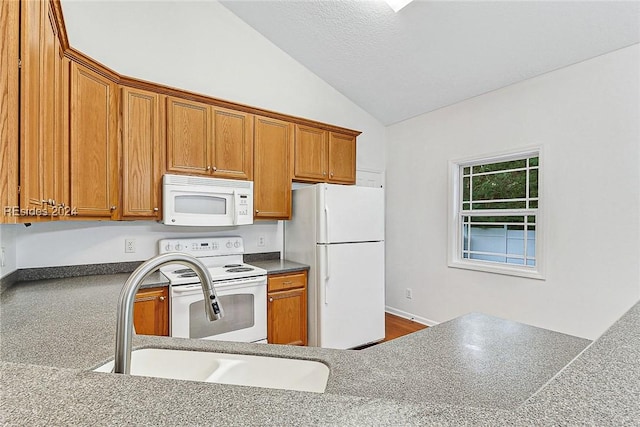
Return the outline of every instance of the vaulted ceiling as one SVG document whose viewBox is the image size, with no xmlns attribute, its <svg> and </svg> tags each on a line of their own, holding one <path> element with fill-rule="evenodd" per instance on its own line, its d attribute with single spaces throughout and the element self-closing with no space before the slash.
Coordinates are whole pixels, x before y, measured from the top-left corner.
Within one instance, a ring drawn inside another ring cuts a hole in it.
<svg viewBox="0 0 640 427">
<path fill-rule="evenodd" d="M 226 7 L 276 45 L 386 125 L 391 124 L 554 70 L 640 42 L 640 1 L 466 1 L 416 0 L 396 14 L 384 1 L 333 0 L 275 1 L 270 0 L 240 1 L 221 1 Z"/>
</svg>

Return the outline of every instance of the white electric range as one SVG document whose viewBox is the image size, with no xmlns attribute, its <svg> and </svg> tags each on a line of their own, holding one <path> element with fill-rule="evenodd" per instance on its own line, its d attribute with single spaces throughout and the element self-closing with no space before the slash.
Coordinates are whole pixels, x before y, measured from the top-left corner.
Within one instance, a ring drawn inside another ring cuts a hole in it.
<svg viewBox="0 0 640 427">
<path fill-rule="evenodd" d="M 266 270 L 243 263 L 244 246 L 242 238 L 237 236 L 230 237 L 218 237 L 175 239 L 163 239 L 159 241 L 159 253 L 178 252 L 196 257 L 208 268 L 224 315 L 222 319 L 212 322 L 207 319 L 204 308 L 204 298 L 199 279 L 193 271 L 181 265 L 169 265 L 160 268 L 161 272 L 170 280 L 170 336 L 177 337 L 246 342 L 266 342 L 267 334 L 267 316 L 266 312 L 267 296 L 267 274 Z"/>
</svg>

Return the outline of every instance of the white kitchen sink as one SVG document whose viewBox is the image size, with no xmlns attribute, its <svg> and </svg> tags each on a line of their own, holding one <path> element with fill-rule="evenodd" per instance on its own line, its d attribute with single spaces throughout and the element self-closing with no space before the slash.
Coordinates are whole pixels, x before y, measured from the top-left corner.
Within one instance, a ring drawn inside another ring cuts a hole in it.
<svg viewBox="0 0 640 427">
<path fill-rule="evenodd" d="M 314 361 L 261 356 L 166 349 L 149 348 L 131 351 L 131 375 L 228 384 L 324 393 L 330 369 L 322 363 Z M 114 363 L 112 361 L 95 369 L 96 372 L 112 372 Z"/>
</svg>

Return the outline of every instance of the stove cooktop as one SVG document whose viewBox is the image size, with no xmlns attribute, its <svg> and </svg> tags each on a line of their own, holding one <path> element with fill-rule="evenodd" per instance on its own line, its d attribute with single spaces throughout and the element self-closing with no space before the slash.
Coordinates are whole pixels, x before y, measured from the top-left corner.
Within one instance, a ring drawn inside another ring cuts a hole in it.
<svg viewBox="0 0 640 427">
<path fill-rule="evenodd" d="M 259 276 L 264 276 L 267 274 L 266 270 L 243 263 L 244 264 L 233 264 L 233 266 L 226 265 L 222 266 L 210 266 L 208 269 L 214 281 L 219 281 L 245 278 Z M 173 269 L 161 271 L 169 280 L 172 285 L 191 284 L 199 283 L 199 278 L 192 270 L 182 266 L 176 265 Z"/>
<path fill-rule="evenodd" d="M 214 282 L 218 281 L 247 278 L 258 276 L 264 276 L 268 273 L 263 269 L 243 263 L 244 245 L 243 239 L 237 235 L 228 237 L 214 237 L 171 239 L 163 239 L 158 242 L 160 253 L 177 252 L 193 256 L 199 260 L 208 268 Z M 199 283 L 199 277 L 190 269 L 178 264 L 161 267 L 161 271 L 169 280 L 172 285 L 189 284 Z"/>
</svg>

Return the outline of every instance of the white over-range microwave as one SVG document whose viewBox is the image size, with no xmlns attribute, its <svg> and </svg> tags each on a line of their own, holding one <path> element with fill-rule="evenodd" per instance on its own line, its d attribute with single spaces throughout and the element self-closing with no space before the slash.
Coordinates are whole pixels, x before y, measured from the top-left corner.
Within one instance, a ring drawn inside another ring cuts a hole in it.
<svg viewBox="0 0 640 427">
<path fill-rule="evenodd" d="M 229 226 L 253 224 L 253 181 L 247 181 L 180 175 L 165 174 L 163 178 L 163 223 L 169 225 L 194 226 Z"/>
</svg>

